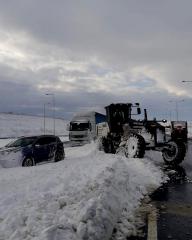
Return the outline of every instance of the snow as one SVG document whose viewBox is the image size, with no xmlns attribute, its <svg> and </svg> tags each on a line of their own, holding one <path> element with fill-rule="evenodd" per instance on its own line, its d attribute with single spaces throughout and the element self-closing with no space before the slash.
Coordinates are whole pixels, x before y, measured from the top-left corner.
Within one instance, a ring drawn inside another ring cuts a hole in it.
<svg viewBox="0 0 192 240">
<path fill-rule="evenodd" d="M 0 154 L 2 154 L 0 158 L 0 166 L 3 167 L 7 167 L 5 168 L 12 167 L 22 166 L 22 162 L 23 158 L 22 153 L 20 149 L 14 149 L 14 151 L 10 151 L 12 150 L 10 149 L 7 151 L 3 152 L 3 155 L 0 151 Z"/>
<path fill-rule="evenodd" d="M 188 122 L 188 135 L 191 139 L 192 137 L 192 122 Z"/>
<path fill-rule="evenodd" d="M 120 232 L 126 234 L 133 228 L 133 222 L 129 222 L 128 219 L 134 218 L 134 211 L 139 205 L 142 198 L 149 192 L 157 188 L 166 179 L 160 168 L 148 159 L 128 159 L 119 155 L 106 154 L 98 151 L 96 142 L 79 147 L 66 148 L 66 158 L 61 162 L 46 164 L 28 168 L 1 168 L 0 171 L 0 240 L 32 240 L 72 240 L 91 239 L 89 240 L 109 239 L 112 233 L 113 228 L 117 221 L 121 218 Z"/>
<path fill-rule="evenodd" d="M 13 138 L 23 136 L 39 135 L 44 134 L 44 118 L 42 117 L 34 116 L 20 115 L 10 114 L 0 113 L 0 138 Z M 66 121 L 62 119 L 55 119 L 55 129 L 56 135 L 68 135 L 68 131 L 66 129 L 67 125 L 67 121 Z M 46 129 L 45 133 L 48 134 L 53 134 L 53 119 L 51 118 L 46 117 L 45 122 L 45 129 Z"/>
<path fill-rule="evenodd" d="M 98 151 L 96 142 L 79 147 L 73 147 L 65 148 L 66 157 L 62 162 L 44 164 L 28 168 L 17 167 L 11 168 L 0 168 L 0 240 L 86 240 L 105 240 L 110 239 L 114 226 L 117 227 L 117 239 L 125 239 L 136 227 L 138 219 L 136 219 L 135 212 L 144 197 L 152 191 L 159 187 L 167 179 L 161 169 L 162 161 L 161 153 L 156 153 L 152 151 L 147 152 L 145 159 L 128 159 L 120 155 L 106 154 L 102 152 Z M 40 117 L 8 114 L 0 114 L 0 138 L 10 138 L 8 139 L 0 139 L 0 147 L 4 146 L 14 138 L 25 135 L 26 136 L 43 134 L 43 125 L 44 119 Z M 61 119 L 56 119 L 56 134 L 60 136 L 63 142 L 68 140 L 68 133 L 66 129 L 67 122 Z M 53 119 L 46 117 L 46 134 L 53 134 Z"/>
<path fill-rule="evenodd" d="M 6 145 L 11 142 L 15 140 L 16 139 L 8 138 L 6 139 L 0 139 L 0 148 L 4 147 Z"/>
</svg>

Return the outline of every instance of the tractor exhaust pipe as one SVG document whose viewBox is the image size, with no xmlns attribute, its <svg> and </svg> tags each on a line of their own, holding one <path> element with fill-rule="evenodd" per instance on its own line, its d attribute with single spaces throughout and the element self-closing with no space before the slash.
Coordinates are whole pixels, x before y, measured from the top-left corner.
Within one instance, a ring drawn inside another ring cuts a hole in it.
<svg viewBox="0 0 192 240">
<path fill-rule="evenodd" d="M 148 110 L 144 109 L 144 121 L 147 121 L 148 119 L 147 115 L 147 111 Z"/>
</svg>

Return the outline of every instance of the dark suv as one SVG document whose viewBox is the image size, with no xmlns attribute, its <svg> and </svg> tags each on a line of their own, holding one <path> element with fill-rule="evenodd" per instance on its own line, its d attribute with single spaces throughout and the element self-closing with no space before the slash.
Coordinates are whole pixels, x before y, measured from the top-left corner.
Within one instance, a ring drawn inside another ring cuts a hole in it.
<svg viewBox="0 0 192 240">
<path fill-rule="evenodd" d="M 64 159 L 65 155 L 63 143 L 61 141 L 59 137 L 52 135 L 39 135 L 41 136 L 22 137 L 10 143 L 1 149 L 0 150 L 0 164 L 6 167 L 6 165 L 11 166 L 32 166 L 39 163 L 47 161 L 54 161 L 56 162 Z"/>
</svg>

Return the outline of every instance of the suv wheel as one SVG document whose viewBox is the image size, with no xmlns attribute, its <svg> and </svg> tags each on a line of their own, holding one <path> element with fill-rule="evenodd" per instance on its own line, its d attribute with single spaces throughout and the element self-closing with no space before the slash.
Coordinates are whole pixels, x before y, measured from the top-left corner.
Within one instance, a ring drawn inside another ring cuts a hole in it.
<svg viewBox="0 0 192 240">
<path fill-rule="evenodd" d="M 60 161 L 64 159 L 65 155 L 64 149 L 62 147 L 58 147 L 57 151 L 56 149 L 55 158 L 55 162 L 56 162 Z"/>
<path fill-rule="evenodd" d="M 23 167 L 27 167 L 34 166 L 34 162 L 32 158 L 28 157 L 26 158 L 25 158 L 22 164 Z"/>
</svg>

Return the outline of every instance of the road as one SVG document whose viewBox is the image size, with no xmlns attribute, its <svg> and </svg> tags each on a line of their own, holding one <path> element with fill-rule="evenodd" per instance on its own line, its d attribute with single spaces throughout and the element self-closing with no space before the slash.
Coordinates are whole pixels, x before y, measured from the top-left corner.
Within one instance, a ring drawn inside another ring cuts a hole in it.
<svg viewBox="0 0 192 240">
<path fill-rule="evenodd" d="M 158 210 L 157 227 L 157 239 L 160 240 L 172 239 L 183 240 L 191 240 L 192 238 L 192 186 L 192 158 L 191 160 L 192 152 L 191 154 L 192 148 L 192 142 L 190 141 L 188 145 L 188 152 L 185 160 L 182 165 L 175 170 L 175 172 L 169 172 L 170 179 L 169 183 L 165 186 L 164 185 L 160 191 L 153 196 L 153 200 Z"/>
<path fill-rule="evenodd" d="M 151 197 L 150 206 L 152 206 L 149 211 L 146 212 L 146 226 L 144 229 L 144 237 L 134 236 L 126 239 L 129 240 L 170 240 L 168 239 L 177 240 L 192 240 L 192 179 L 192 141 L 190 140 L 188 144 L 188 151 L 186 155 L 185 161 L 178 167 L 174 169 L 169 168 L 162 165 L 162 167 L 168 175 L 170 179 L 168 183 L 165 184 L 152 194 Z"/>
</svg>

